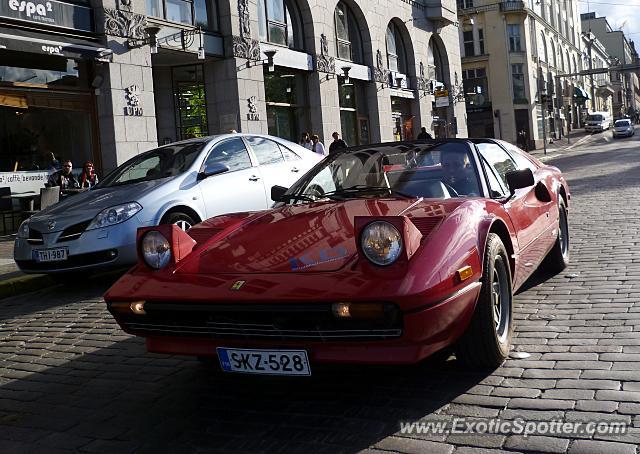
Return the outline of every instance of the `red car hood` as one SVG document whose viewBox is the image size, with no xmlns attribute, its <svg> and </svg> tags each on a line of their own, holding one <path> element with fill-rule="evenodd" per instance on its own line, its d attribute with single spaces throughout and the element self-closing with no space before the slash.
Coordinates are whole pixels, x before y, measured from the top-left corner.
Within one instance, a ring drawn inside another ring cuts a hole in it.
<svg viewBox="0 0 640 454">
<path fill-rule="evenodd" d="M 215 218 L 194 228 L 194 236 L 199 243 L 195 251 L 178 264 L 177 273 L 215 274 L 220 273 L 271 273 L 294 272 L 322 272 L 339 270 L 356 255 L 356 244 L 354 238 L 354 216 L 394 216 L 403 214 L 431 218 L 432 222 L 427 222 L 429 231 L 445 215 L 451 212 L 461 202 L 425 201 L 418 202 L 414 199 L 355 199 L 344 202 L 325 202 L 308 205 L 287 206 L 260 213 L 248 214 L 246 218 L 234 217 L 232 222 L 222 224 L 226 231 L 222 232 L 220 222 Z"/>
</svg>

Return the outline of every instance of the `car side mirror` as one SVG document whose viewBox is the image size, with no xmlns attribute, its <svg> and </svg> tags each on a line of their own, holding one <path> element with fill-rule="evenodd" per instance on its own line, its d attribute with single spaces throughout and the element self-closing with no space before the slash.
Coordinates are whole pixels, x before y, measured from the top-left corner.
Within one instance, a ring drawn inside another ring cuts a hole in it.
<svg viewBox="0 0 640 454">
<path fill-rule="evenodd" d="M 281 186 L 277 185 L 273 185 L 271 189 L 271 199 L 276 202 L 280 202 L 285 201 L 283 198 L 284 195 L 288 189 L 288 188 Z"/>
<path fill-rule="evenodd" d="M 532 170 L 529 168 L 521 170 L 515 170 L 507 172 L 505 175 L 509 189 L 511 193 L 509 198 L 511 198 L 515 192 L 515 190 L 532 186 L 535 184 L 534 176 Z"/>
<path fill-rule="evenodd" d="M 227 165 L 219 162 L 217 162 L 206 165 L 203 171 L 198 175 L 198 179 L 200 180 L 219 174 L 224 173 L 229 171 L 231 169 Z"/>
</svg>

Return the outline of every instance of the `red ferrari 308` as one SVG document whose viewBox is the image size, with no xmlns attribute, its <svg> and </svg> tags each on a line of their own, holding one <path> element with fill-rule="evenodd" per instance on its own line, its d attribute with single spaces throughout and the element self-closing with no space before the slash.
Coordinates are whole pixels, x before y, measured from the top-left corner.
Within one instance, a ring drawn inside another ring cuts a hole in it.
<svg viewBox="0 0 640 454">
<path fill-rule="evenodd" d="M 571 193 L 559 169 L 542 163 L 507 142 L 484 139 L 443 140 L 388 143 L 351 148 L 325 158 L 290 188 L 273 187 L 272 198 L 279 201 L 269 211 L 229 214 L 209 219 L 185 232 L 170 224 L 138 229 L 138 264 L 110 288 L 105 296 L 109 310 L 125 332 L 145 337 L 148 351 L 219 359 L 223 371 L 291 375 L 310 375 L 314 362 L 391 364 L 414 363 L 440 350 L 453 348 L 458 358 L 473 367 L 496 368 L 508 355 L 513 330 L 512 295 L 540 265 L 555 273 L 566 267 L 570 256 L 567 211 Z"/>
</svg>

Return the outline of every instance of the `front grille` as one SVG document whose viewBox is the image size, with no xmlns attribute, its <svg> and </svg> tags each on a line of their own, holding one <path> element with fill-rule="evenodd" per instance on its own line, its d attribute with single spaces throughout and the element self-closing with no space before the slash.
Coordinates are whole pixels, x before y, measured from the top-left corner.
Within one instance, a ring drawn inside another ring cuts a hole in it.
<svg viewBox="0 0 640 454">
<path fill-rule="evenodd" d="M 402 335 L 403 324 L 400 312 L 394 304 L 385 304 L 384 318 L 372 320 L 336 319 L 331 312 L 331 305 L 326 303 L 308 304 L 269 305 L 259 304 L 242 305 L 161 303 L 149 302 L 145 306 L 146 315 L 118 315 L 118 320 L 128 329 L 139 334 L 178 336 L 244 340 L 258 339 L 273 340 L 307 340 L 324 342 L 337 341 L 382 340 L 398 338 Z"/>
<path fill-rule="evenodd" d="M 70 256 L 65 261 L 53 262 L 43 262 L 39 263 L 33 260 L 15 260 L 20 269 L 26 271 L 38 271 L 61 270 L 85 266 L 94 265 L 111 262 L 117 258 L 118 254 L 117 250 L 113 249 L 114 250 L 108 250 Z"/>
<path fill-rule="evenodd" d="M 64 242 L 74 240 L 80 237 L 89 225 L 91 222 L 91 220 L 88 220 L 81 223 L 76 224 L 66 228 L 58 238 L 57 242 Z"/>
</svg>

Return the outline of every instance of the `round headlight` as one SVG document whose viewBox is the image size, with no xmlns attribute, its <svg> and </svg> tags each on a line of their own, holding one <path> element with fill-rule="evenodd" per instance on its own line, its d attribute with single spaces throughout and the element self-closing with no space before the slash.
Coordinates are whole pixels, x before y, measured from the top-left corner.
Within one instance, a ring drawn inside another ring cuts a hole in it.
<svg viewBox="0 0 640 454">
<path fill-rule="evenodd" d="M 141 250 L 145 263 L 152 268 L 157 269 L 161 269 L 168 265 L 171 258 L 171 247 L 169 242 L 159 231 L 151 230 L 142 237 Z"/>
<path fill-rule="evenodd" d="M 29 236 L 29 220 L 24 220 L 21 224 L 17 232 L 17 237 L 23 239 L 27 239 Z"/>
<path fill-rule="evenodd" d="M 385 221 L 374 221 L 367 225 L 363 230 L 361 234 L 361 246 L 364 253 L 368 260 L 377 265 L 384 266 L 389 265 L 396 261 L 400 255 L 402 250 L 402 237 L 399 231 L 391 224 Z"/>
</svg>

